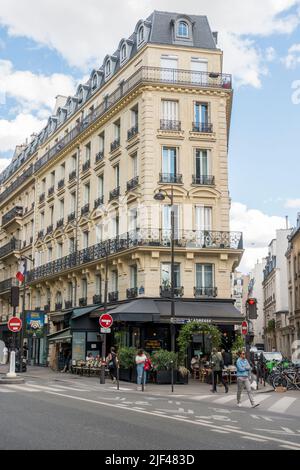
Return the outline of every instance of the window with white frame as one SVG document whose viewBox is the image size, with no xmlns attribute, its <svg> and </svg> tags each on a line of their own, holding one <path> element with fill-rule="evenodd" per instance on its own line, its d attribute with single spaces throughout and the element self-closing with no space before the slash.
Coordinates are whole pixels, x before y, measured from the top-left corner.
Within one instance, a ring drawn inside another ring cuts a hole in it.
<svg viewBox="0 0 300 470">
<path fill-rule="evenodd" d="M 99 150 L 100 152 L 104 152 L 105 140 L 105 134 L 103 131 L 99 136 Z"/>
<path fill-rule="evenodd" d="M 165 175 L 176 176 L 178 172 L 178 159 L 177 155 L 178 151 L 176 147 L 163 147 L 162 152 L 162 173 Z"/>
<path fill-rule="evenodd" d="M 52 254 L 53 252 L 52 247 L 48 247 L 48 262 L 51 262 L 52 260 Z"/>
<path fill-rule="evenodd" d="M 121 48 L 121 61 L 124 61 L 126 59 L 127 55 L 127 47 L 125 43 L 124 43 Z"/>
<path fill-rule="evenodd" d="M 88 183 L 84 185 L 84 205 L 89 204 L 90 200 L 90 183 Z"/>
<path fill-rule="evenodd" d="M 61 199 L 59 202 L 59 213 L 60 219 L 63 219 L 64 217 L 64 199 Z"/>
<path fill-rule="evenodd" d="M 170 205 L 163 205 L 162 208 L 162 234 L 164 239 L 169 240 L 171 239 L 171 216 L 172 206 Z M 180 238 L 179 233 L 180 235 L 180 227 L 179 222 L 180 224 L 179 215 L 179 208 L 178 204 L 173 206 L 174 214 L 174 235 L 175 239 L 179 239 Z"/>
<path fill-rule="evenodd" d="M 166 100 L 162 100 L 162 119 L 165 121 L 178 121 L 178 101 Z"/>
<path fill-rule="evenodd" d="M 82 298 L 87 298 L 87 290 L 88 286 L 87 279 L 83 278 L 81 282 L 81 288 Z"/>
<path fill-rule="evenodd" d="M 162 55 L 161 58 L 161 80 L 164 81 L 169 82 L 173 82 L 177 80 L 177 76 L 178 72 L 177 73 L 178 65 L 178 57 L 176 56 L 166 55 Z"/>
<path fill-rule="evenodd" d="M 58 242 L 57 247 L 57 259 L 61 259 L 63 256 L 63 244 L 62 242 Z"/>
<path fill-rule="evenodd" d="M 102 223 L 98 223 L 96 226 L 96 243 L 98 244 L 102 242 L 103 238 L 103 225 Z"/>
<path fill-rule="evenodd" d="M 137 266 L 135 265 L 131 266 L 130 267 L 130 287 L 133 288 L 137 288 L 138 284 L 137 279 Z"/>
<path fill-rule="evenodd" d="M 85 147 L 85 162 L 90 161 L 91 155 L 91 143 L 89 142 Z"/>
<path fill-rule="evenodd" d="M 189 36 L 189 26 L 187 22 L 183 21 L 179 21 L 178 25 L 177 26 L 177 36 L 185 38 L 188 38 Z"/>
<path fill-rule="evenodd" d="M 138 45 L 140 45 L 144 40 L 144 27 L 145 26 L 141 25 L 138 31 Z"/>
<path fill-rule="evenodd" d="M 98 81 L 98 77 L 96 72 L 93 77 L 92 83 L 92 87 L 93 89 L 97 88 Z"/>
<path fill-rule="evenodd" d="M 191 72 L 192 70 L 191 79 L 192 83 L 203 84 L 203 85 L 207 84 L 208 80 L 208 63 L 207 59 L 197 58 L 192 58 L 191 61 Z"/>
<path fill-rule="evenodd" d="M 138 157 L 137 152 L 132 155 L 131 156 L 131 161 L 132 173 L 132 177 L 134 178 L 138 176 Z"/>
<path fill-rule="evenodd" d="M 196 230 L 197 232 L 206 231 L 211 231 L 212 229 L 212 207 L 208 207 L 203 205 L 199 205 L 195 207 L 195 222 Z"/>
<path fill-rule="evenodd" d="M 115 188 L 118 188 L 120 185 L 120 171 L 119 164 L 114 166 L 114 172 L 115 184 Z"/>
<path fill-rule="evenodd" d="M 89 246 L 89 233 L 90 232 L 86 231 L 84 232 L 83 233 L 83 249 L 87 249 Z"/>
<path fill-rule="evenodd" d="M 196 178 L 200 180 L 202 176 L 207 176 L 211 174 L 210 165 L 210 152 L 209 150 L 199 149 L 195 149 L 195 174 Z"/>
<path fill-rule="evenodd" d="M 162 263 L 161 266 L 161 285 L 163 289 L 170 289 L 171 287 L 171 263 Z M 174 288 L 177 288 L 181 287 L 180 272 L 180 264 L 175 262 L 174 267 Z"/>
<path fill-rule="evenodd" d="M 129 227 L 128 227 L 130 232 L 134 232 L 135 233 L 138 229 L 138 212 L 137 208 L 133 208 L 129 210 Z"/>
<path fill-rule="evenodd" d="M 105 68 L 105 74 L 107 78 L 111 73 L 111 61 L 109 60 L 107 60 Z"/>
<path fill-rule="evenodd" d="M 99 275 L 98 273 L 95 277 L 95 291 L 96 295 L 99 295 L 100 297 L 101 293 L 102 281 L 100 273 Z"/>
<path fill-rule="evenodd" d="M 196 264 L 196 288 L 199 289 L 212 289 L 214 286 L 214 268 L 213 264 Z"/>
<path fill-rule="evenodd" d="M 117 270 L 113 270 L 111 273 L 111 291 L 113 292 L 117 292 L 118 290 L 118 272 Z"/>
<path fill-rule="evenodd" d="M 71 237 L 69 240 L 69 253 L 72 254 L 75 252 L 75 238 Z"/>
</svg>

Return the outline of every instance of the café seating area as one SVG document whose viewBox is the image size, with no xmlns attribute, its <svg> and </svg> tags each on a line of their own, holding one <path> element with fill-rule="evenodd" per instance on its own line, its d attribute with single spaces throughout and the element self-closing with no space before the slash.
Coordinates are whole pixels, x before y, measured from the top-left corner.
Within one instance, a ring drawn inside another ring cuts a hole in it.
<svg viewBox="0 0 300 470">
<path fill-rule="evenodd" d="M 101 362 L 97 360 L 91 360 L 87 361 L 76 361 L 76 363 L 71 366 L 71 372 L 74 374 L 84 376 L 95 376 L 100 375 L 101 367 Z"/>
<path fill-rule="evenodd" d="M 211 383 L 211 378 L 212 370 L 209 366 L 205 366 L 203 367 L 193 367 L 192 372 L 192 377 L 194 380 L 198 380 L 203 383 Z M 225 378 L 228 384 L 236 383 L 237 379 L 237 372 L 236 367 L 232 365 L 233 366 L 224 367 L 222 372 L 223 378 Z"/>
</svg>

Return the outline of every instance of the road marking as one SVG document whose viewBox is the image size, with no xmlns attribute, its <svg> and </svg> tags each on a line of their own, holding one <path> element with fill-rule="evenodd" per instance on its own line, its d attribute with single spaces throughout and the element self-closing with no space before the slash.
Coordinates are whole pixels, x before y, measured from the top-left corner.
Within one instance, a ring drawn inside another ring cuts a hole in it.
<svg viewBox="0 0 300 470">
<path fill-rule="evenodd" d="M 83 388 L 79 388 L 64 386 L 58 385 L 54 384 L 56 385 L 52 385 L 56 388 L 64 390 L 78 391 L 83 392 L 95 391 L 99 391 L 99 389 Z M 52 386 L 51 383 L 50 386 Z"/>
<path fill-rule="evenodd" d="M 213 403 L 219 404 L 223 404 L 233 400 L 236 399 L 236 395 L 232 395 L 230 396 L 226 396 L 213 401 Z"/>
<path fill-rule="evenodd" d="M 0 392 L 3 393 L 16 393 L 12 390 L 4 389 L 0 388 Z"/>
<path fill-rule="evenodd" d="M 289 445 L 281 445 L 280 447 L 282 448 L 294 450 L 299 450 L 299 449 L 298 447 L 294 447 Z"/>
<path fill-rule="evenodd" d="M 33 388 L 27 387 L 25 384 L 24 386 L 20 385 L 13 385 L 9 384 L 8 386 L 7 384 L 7 387 L 17 390 L 28 392 L 38 392 L 39 390 Z"/>
<path fill-rule="evenodd" d="M 240 427 L 229 425 L 224 425 L 224 427 L 232 429 L 242 429 Z"/>
<path fill-rule="evenodd" d="M 133 408 L 129 408 L 125 410 L 146 415 L 159 417 L 165 419 L 188 423 L 189 424 L 214 429 L 218 429 L 222 430 L 221 425 L 208 424 L 203 422 L 192 420 L 187 421 L 188 417 L 178 416 L 162 415 L 162 412 L 156 413 L 158 412 L 143 410 L 134 410 Z M 67 400 L 74 399 L 72 400 L 83 401 L 92 404 L 104 406 L 109 408 L 113 408 L 124 409 L 120 404 L 116 404 L 108 403 L 76 396 L 68 395 L 56 392 L 50 392 L 45 392 L 45 393 L 56 396 L 66 398 Z M 246 431 L 236 429 L 232 429 L 232 433 L 240 434 L 251 437 L 262 439 L 269 441 L 277 442 L 281 444 L 286 444 L 290 446 L 293 446 L 299 450 L 300 450 L 300 444 L 294 442 L 288 441 L 281 439 L 275 437 L 263 436 L 253 433 Z M 224 427 L 223 430 L 227 430 Z"/>
<path fill-rule="evenodd" d="M 30 387 L 38 390 L 35 391 L 43 391 L 45 390 L 50 391 L 48 390 L 53 391 L 59 391 L 57 392 L 61 391 L 61 389 L 55 386 L 54 387 L 50 387 L 39 385 L 34 384 L 30 383 Z"/>
<path fill-rule="evenodd" d="M 193 400 L 198 401 L 204 400 L 208 398 L 212 398 L 212 396 L 210 395 L 207 395 L 203 396 L 196 396 L 192 397 Z"/>
<path fill-rule="evenodd" d="M 217 430 L 213 429 L 212 432 L 214 432 L 224 434 L 229 434 L 230 432 L 229 431 Z"/>
<path fill-rule="evenodd" d="M 266 442 L 266 439 L 259 438 L 255 438 L 250 436 L 242 436 L 242 439 L 252 440 L 258 442 Z"/>
<path fill-rule="evenodd" d="M 256 403 L 261 403 L 265 400 L 271 397 L 271 395 L 264 395 L 266 394 L 259 396 L 256 395 L 257 399 Z M 249 405 L 250 408 L 251 406 L 249 399 L 247 399 L 241 402 L 242 406 Z"/>
<path fill-rule="evenodd" d="M 268 411 L 280 413 L 285 413 L 285 411 L 298 399 L 296 398 L 288 397 L 284 397 L 280 399 L 277 402 L 269 408 Z"/>
</svg>

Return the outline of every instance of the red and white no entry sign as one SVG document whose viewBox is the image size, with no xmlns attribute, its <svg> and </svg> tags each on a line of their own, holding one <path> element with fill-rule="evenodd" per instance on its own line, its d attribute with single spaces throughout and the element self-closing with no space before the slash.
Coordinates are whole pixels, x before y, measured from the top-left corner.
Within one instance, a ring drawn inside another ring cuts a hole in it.
<svg viewBox="0 0 300 470">
<path fill-rule="evenodd" d="M 109 328 L 111 327 L 113 323 L 113 319 L 111 315 L 109 314 L 104 314 L 100 316 L 99 323 L 102 328 Z"/>
<path fill-rule="evenodd" d="M 19 332 L 22 328 L 22 322 L 19 318 L 15 317 L 10 318 L 10 319 L 8 323 L 8 327 L 10 331 L 15 332 Z"/>
<path fill-rule="evenodd" d="M 243 323 L 242 321 L 242 330 L 241 330 L 243 335 L 247 335 L 248 331 L 248 324 L 245 320 Z"/>
</svg>

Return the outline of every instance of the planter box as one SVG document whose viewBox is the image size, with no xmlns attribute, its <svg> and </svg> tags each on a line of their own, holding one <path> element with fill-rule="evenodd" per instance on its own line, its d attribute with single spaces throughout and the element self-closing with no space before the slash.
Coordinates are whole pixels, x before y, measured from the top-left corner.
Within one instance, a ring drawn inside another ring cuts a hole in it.
<svg viewBox="0 0 300 470">
<path fill-rule="evenodd" d="M 165 371 L 161 370 L 163 371 L 157 371 L 156 374 L 156 383 L 161 385 L 164 384 L 171 384 L 171 371 Z M 185 385 L 183 384 L 188 384 L 188 375 L 186 376 L 182 376 L 179 372 L 178 370 L 174 370 L 174 384 L 179 384 Z"/>
<path fill-rule="evenodd" d="M 119 380 L 122 381 L 130 382 L 131 380 L 132 370 L 130 369 L 124 369 L 120 368 L 119 371 Z"/>
<path fill-rule="evenodd" d="M 175 371 L 177 372 L 176 383 L 177 384 L 187 385 L 188 383 L 189 375 L 182 376 L 179 371 Z"/>
</svg>

